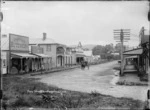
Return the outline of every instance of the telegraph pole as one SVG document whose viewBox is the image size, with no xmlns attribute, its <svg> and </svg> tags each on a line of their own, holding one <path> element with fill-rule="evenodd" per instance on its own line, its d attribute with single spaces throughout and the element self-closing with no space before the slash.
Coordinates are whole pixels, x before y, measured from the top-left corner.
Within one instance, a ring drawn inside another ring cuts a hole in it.
<svg viewBox="0 0 150 110">
<path fill-rule="evenodd" d="M 114 30 L 114 39 L 118 41 L 115 42 L 120 42 L 121 44 L 121 77 L 123 74 L 123 65 L 124 67 L 123 63 L 124 65 L 123 61 L 123 57 L 124 45 L 123 47 L 124 42 L 128 42 L 126 41 L 130 40 L 130 29 L 117 29 L 119 30 Z"/>
</svg>

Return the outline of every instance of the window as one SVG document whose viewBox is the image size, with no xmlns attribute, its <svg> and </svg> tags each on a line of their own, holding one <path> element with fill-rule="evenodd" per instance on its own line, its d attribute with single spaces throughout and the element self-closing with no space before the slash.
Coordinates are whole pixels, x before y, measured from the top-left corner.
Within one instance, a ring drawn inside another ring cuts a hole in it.
<svg viewBox="0 0 150 110">
<path fill-rule="evenodd" d="M 49 51 L 47 52 L 51 51 L 51 45 L 47 45 L 46 51 Z"/>
</svg>

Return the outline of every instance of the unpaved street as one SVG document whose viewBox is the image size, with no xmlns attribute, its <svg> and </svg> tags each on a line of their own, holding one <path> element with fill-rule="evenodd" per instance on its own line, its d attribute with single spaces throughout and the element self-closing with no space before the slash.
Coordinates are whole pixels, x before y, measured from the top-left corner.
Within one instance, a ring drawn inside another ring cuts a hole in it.
<svg viewBox="0 0 150 110">
<path fill-rule="evenodd" d="M 84 70 L 82 70 L 78 68 L 77 69 L 60 72 L 47 74 L 39 76 L 33 76 L 31 77 L 41 78 L 40 82 L 41 81 L 48 84 L 57 86 L 57 87 L 65 89 L 77 91 L 86 92 L 96 91 L 102 94 L 109 95 L 116 97 L 127 97 L 135 99 L 143 100 L 143 102 L 146 98 L 146 93 L 147 87 L 143 86 L 122 86 L 116 85 L 112 83 L 118 77 L 114 75 L 113 70 L 112 68 L 117 64 L 117 60 L 112 62 L 107 63 L 91 66 L 89 70 L 87 68 Z"/>
</svg>

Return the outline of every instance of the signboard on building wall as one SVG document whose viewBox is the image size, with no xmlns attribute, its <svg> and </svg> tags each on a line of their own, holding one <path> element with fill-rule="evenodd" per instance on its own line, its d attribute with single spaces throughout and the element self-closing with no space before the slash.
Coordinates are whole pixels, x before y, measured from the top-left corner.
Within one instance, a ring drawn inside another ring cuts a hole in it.
<svg viewBox="0 0 150 110">
<path fill-rule="evenodd" d="M 31 53 L 40 54 L 44 53 L 43 52 L 43 48 L 38 46 L 31 46 Z"/>
<path fill-rule="evenodd" d="M 29 38 L 24 36 L 12 34 L 9 34 L 10 46 L 10 50 L 17 51 L 29 51 Z"/>
</svg>

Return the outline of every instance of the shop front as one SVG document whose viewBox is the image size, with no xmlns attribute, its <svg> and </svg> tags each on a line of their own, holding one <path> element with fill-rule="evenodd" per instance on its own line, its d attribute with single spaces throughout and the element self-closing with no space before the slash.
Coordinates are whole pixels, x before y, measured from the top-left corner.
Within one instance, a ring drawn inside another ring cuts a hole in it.
<svg viewBox="0 0 150 110">
<path fill-rule="evenodd" d="M 76 60 L 77 64 L 81 64 L 82 61 L 84 61 L 85 55 L 82 53 L 76 53 Z"/>
<path fill-rule="evenodd" d="M 32 67 L 33 61 L 34 60 L 39 57 L 37 57 L 37 56 L 29 54 L 30 53 L 11 53 L 11 58 L 10 62 L 11 66 L 10 64 L 11 68 L 11 72 L 12 74 L 21 73 L 26 73 L 34 71 L 35 68 Z"/>
<path fill-rule="evenodd" d="M 42 70 L 47 70 L 51 69 L 51 57 L 47 55 L 46 56 L 43 52 L 43 48 L 38 46 L 31 46 L 31 54 L 36 56 L 39 58 L 37 58 L 33 61 L 33 65 L 32 65 L 34 69 L 35 67 L 35 71 Z"/>
<path fill-rule="evenodd" d="M 128 50 L 130 51 L 125 51 L 123 54 L 123 69 L 124 67 L 123 72 L 125 73 L 136 72 L 137 74 L 142 63 L 141 62 L 142 55 L 143 49 L 141 48 L 136 48 L 138 49 Z"/>
<path fill-rule="evenodd" d="M 36 63 L 34 64 L 38 63 L 37 64 L 39 63 L 40 67 L 39 69 L 38 67 L 38 71 L 41 67 L 42 70 L 47 70 L 51 69 L 51 57 L 47 56 L 49 55 L 41 54 L 33 54 L 37 56 L 38 56 L 39 62 L 34 62 Z"/>
<path fill-rule="evenodd" d="M 12 74 L 25 73 L 29 73 L 27 72 L 33 71 L 32 64 L 33 62 L 32 61 L 36 59 L 37 58 L 38 58 L 37 56 L 33 55 L 32 56 L 29 52 L 29 39 L 28 37 L 14 34 L 9 34 L 9 49 L 8 64 L 8 73 Z"/>
</svg>

